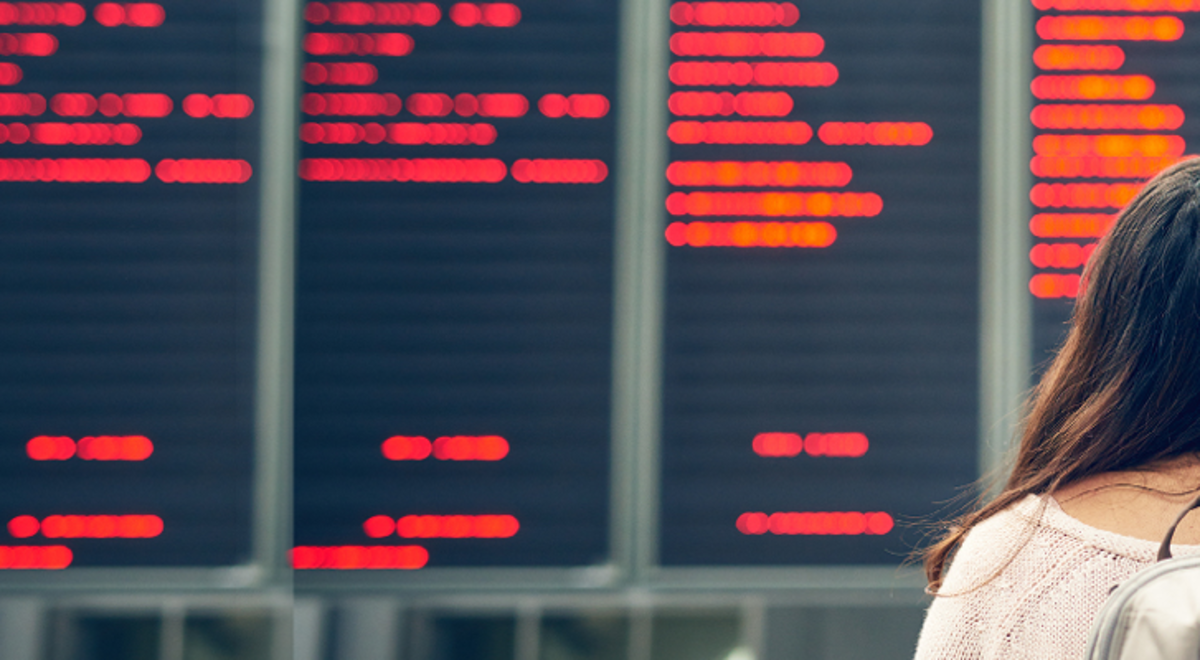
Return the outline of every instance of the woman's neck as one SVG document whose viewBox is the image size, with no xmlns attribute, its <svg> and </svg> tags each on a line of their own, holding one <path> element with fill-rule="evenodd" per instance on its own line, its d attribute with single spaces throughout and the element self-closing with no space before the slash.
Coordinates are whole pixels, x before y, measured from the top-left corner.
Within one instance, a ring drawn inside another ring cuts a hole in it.
<svg viewBox="0 0 1200 660">
<path fill-rule="evenodd" d="M 1127 536 L 1152 541 L 1160 541 L 1180 510 L 1200 494 L 1200 456 L 1188 455 L 1136 470 L 1103 473 L 1075 482 L 1055 491 L 1053 495 L 1067 514 L 1090 526 Z M 1193 512 L 1180 526 L 1175 535 L 1175 542 L 1183 544 L 1200 544 L 1200 512 Z"/>
</svg>

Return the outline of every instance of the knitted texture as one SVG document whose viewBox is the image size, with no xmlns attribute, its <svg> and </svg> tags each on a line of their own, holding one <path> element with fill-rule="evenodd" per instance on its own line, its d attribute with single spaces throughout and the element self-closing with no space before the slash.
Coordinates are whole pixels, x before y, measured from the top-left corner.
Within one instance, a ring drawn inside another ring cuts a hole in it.
<svg viewBox="0 0 1200 660">
<path fill-rule="evenodd" d="M 1159 544 L 1090 527 L 1066 514 L 1052 497 L 1032 495 L 972 528 L 953 559 L 941 588 L 928 611 L 917 647 L 916 660 L 1006 659 L 1077 660 L 1083 657 L 1091 624 L 1113 587 L 1154 562 Z M 1173 545 L 1176 556 L 1200 552 L 1200 546 Z"/>
</svg>

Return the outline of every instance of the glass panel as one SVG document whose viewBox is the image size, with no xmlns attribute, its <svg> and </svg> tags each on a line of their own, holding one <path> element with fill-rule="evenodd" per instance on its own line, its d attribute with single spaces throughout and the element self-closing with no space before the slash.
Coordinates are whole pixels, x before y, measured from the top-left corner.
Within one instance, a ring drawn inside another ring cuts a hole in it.
<svg viewBox="0 0 1200 660">
<path fill-rule="evenodd" d="M 1184 120 L 1196 111 L 1196 78 L 1184 63 L 1195 55 L 1194 41 L 1184 37 L 1200 27 L 1200 18 L 1184 3 L 1153 3 L 1154 15 L 1126 14 L 1104 18 L 1101 31 L 1088 37 L 1087 45 L 1070 43 L 1084 16 L 1059 15 L 1057 3 L 1035 3 L 1033 78 L 1031 85 L 1035 104 L 1030 116 L 1035 131 L 1030 169 L 1035 178 L 1030 194 L 1032 216 L 1012 220 L 1029 225 L 1031 248 L 1029 258 L 1034 270 L 1029 285 L 1033 315 L 1032 363 L 1040 374 L 1065 336 L 1085 261 L 1113 222 L 1117 213 L 1145 181 L 1186 153 L 1193 153 L 1200 129 Z M 1145 39 L 1125 29 L 1153 19 L 1155 37 Z M 1133 2 L 1105 3 L 1108 10 L 1144 11 L 1149 5 Z M 1104 89 L 1085 88 L 1082 82 L 1097 80 Z M 1098 3 L 1080 3 L 1078 9 L 1097 9 Z"/>
<path fill-rule="evenodd" d="M 0 443 L 0 483 L 5 484 L 0 518 L 12 533 L 0 550 L 0 570 L 127 566 L 218 566 L 244 563 L 250 558 L 257 258 L 258 99 L 260 3 L 241 0 L 129 3 L 0 3 L 0 30 L 18 33 L 45 56 L 0 63 L 0 370 Z M 21 74 L 5 82 L 3 70 Z"/>
<path fill-rule="evenodd" d="M 446 617 L 433 620 L 433 642 L 429 660 L 515 660 L 515 619 L 507 617 L 490 617 L 472 618 Z"/>
<path fill-rule="evenodd" d="M 158 660 L 161 629 L 160 620 L 156 617 L 85 617 L 76 619 L 73 643 L 68 643 L 58 657 L 67 660 Z"/>
<path fill-rule="evenodd" d="M 244 615 L 190 617 L 186 622 L 184 660 L 264 660 L 270 657 L 271 622 L 269 617 L 259 614 L 242 614 Z"/>
<path fill-rule="evenodd" d="M 370 3 L 308 3 L 302 107 L 296 337 L 295 523 L 298 569 L 413 569 L 425 566 L 583 565 L 603 562 L 607 553 L 613 210 L 618 3 L 589 0 L 526 0 L 514 3 L 390 3 L 386 11 Z"/>
<path fill-rule="evenodd" d="M 539 660 L 624 660 L 629 646 L 629 624 L 627 618 L 619 615 L 583 614 L 576 616 L 547 616 L 542 619 L 539 652 Z"/>
<path fill-rule="evenodd" d="M 661 562 L 670 566 L 840 564 L 895 564 L 908 553 L 902 522 L 934 514 L 935 504 L 976 478 L 979 200 L 979 4 L 954 0 L 908 3 L 873 0 L 831 0 L 777 3 L 777 11 L 752 17 L 695 9 L 705 3 L 672 4 L 670 130 L 668 215 L 663 390 Z"/>
<path fill-rule="evenodd" d="M 673 614 L 656 616 L 653 625 L 652 660 L 752 660 L 752 656 L 739 646 L 739 617 L 735 614 L 708 613 L 704 614 Z"/>
<path fill-rule="evenodd" d="M 925 609 L 922 605 L 909 607 L 863 608 L 774 608 L 768 612 L 764 660 L 855 660 L 861 658 L 876 660 L 906 660 L 913 655 Z"/>
</svg>

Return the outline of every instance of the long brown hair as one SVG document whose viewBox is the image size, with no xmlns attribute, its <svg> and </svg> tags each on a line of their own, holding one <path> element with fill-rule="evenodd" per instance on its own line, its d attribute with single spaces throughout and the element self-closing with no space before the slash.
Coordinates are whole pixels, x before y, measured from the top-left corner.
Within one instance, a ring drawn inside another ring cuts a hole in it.
<svg viewBox="0 0 1200 660">
<path fill-rule="evenodd" d="M 1180 162 L 1152 179 L 1123 210 L 1087 265 L 1067 337 L 1029 399 L 1028 413 L 1012 473 L 997 497 L 949 524 L 944 537 L 925 551 L 925 570 L 932 591 L 940 586 L 949 559 L 971 528 L 1028 495 L 1052 492 L 1063 486 L 1100 473 L 1139 468 L 1182 455 L 1200 452 L 1200 157 Z"/>
</svg>

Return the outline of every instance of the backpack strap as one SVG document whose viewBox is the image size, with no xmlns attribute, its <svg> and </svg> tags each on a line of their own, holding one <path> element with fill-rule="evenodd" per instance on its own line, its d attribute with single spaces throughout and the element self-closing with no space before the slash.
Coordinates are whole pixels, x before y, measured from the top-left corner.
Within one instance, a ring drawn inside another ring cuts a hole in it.
<svg viewBox="0 0 1200 660">
<path fill-rule="evenodd" d="M 1173 558 L 1170 547 L 1172 539 L 1177 528 L 1187 514 L 1194 509 L 1200 508 L 1200 496 L 1181 511 L 1167 532 L 1158 552 L 1157 561 L 1161 561 Z"/>
</svg>

